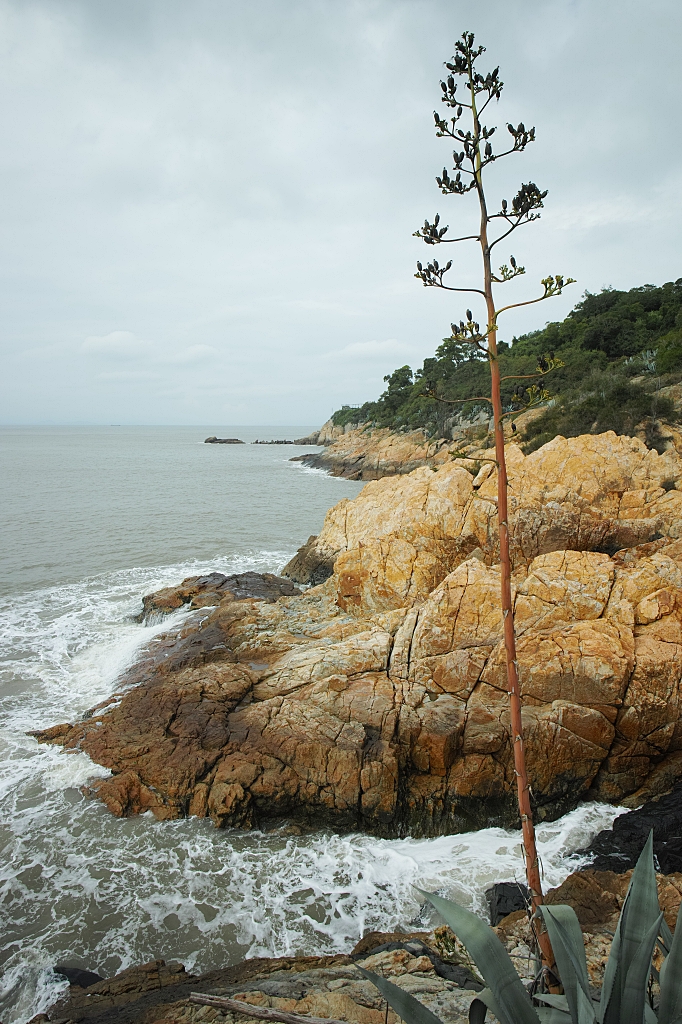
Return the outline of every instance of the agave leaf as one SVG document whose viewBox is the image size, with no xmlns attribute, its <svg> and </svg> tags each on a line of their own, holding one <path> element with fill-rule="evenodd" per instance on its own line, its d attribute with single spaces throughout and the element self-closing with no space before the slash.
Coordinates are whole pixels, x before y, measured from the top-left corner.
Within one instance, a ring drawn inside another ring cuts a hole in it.
<svg viewBox="0 0 682 1024">
<path fill-rule="evenodd" d="M 541 1024 L 572 1024 L 572 1019 L 569 1012 L 552 1007 L 542 1007 L 537 1010 Z"/>
<path fill-rule="evenodd" d="M 623 987 L 623 992 L 621 1004 L 621 1024 L 642 1024 L 646 999 L 647 985 L 651 969 L 651 960 L 658 935 L 662 914 L 660 914 L 649 930 L 632 960 Z"/>
<path fill-rule="evenodd" d="M 563 987 L 566 995 L 572 1020 L 578 1024 L 592 1024 L 595 1020 L 595 1012 L 590 993 L 582 931 L 573 908 L 564 905 L 548 906 L 541 905 L 539 909 L 546 924 Z"/>
<path fill-rule="evenodd" d="M 496 1015 L 501 1024 L 539 1024 L 539 1018 L 505 948 L 490 927 L 473 914 L 453 902 L 422 890 L 418 890 L 435 908 L 466 947 L 492 993 L 499 1011 Z"/>
<path fill-rule="evenodd" d="M 600 1001 L 599 1018 L 602 1024 L 618 1024 L 619 1020 L 621 987 L 620 980 L 621 969 L 620 964 L 620 929 L 621 921 L 619 920 L 614 936 L 605 970 Z"/>
<path fill-rule="evenodd" d="M 658 1019 L 659 1024 L 671 1024 L 682 1019 L 682 905 L 678 916 L 669 954 L 665 959 L 660 972 L 660 999 Z"/>
<path fill-rule="evenodd" d="M 639 857 L 631 879 L 621 920 L 621 961 L 623 965 L 623 985 L 629 969 L 630 964 L 653 923 L 659 916 L 660 912 L 653 858 L 653 830 L 651 830 L 646 844 Z"/>
<path fill-rule="evenodd" d="M 477 993 L 477 994 L 470 1004 L 468 1018 L 470 1024 L 484 1024 L 487 1010 L 490 1009 L 494 1016 L 500 1019 L 497 1005 L 492 992 L 488 987 Z"/>
<path fill-rule="evenodd" d="M 644 1024 L 658 1024 L 658 1019 L 656 1014 L 650 1005 L 648 1001 L 645 1001 L 644 1006 Z"/>
<path fill-rule="evenodd" d="M 612 946 L 604 977 L 601 1004 L 601 1024 L 620 1024 L 622 1003 L 625 983 L 630 966 L 640 947 L 642 942 L 660 913 L 653 860 L 653 829 L 634 869 Z"/>
<path fill-rule="evenodd" d="M 363 975 L 374 984 L 397 1014 L 407 1024 L 442 1024 L 441 1020 L 430 1010 L 418 1001 L 409 993 L 378 975 L 360 968 L 358 968 Z"/>
<path fill-rule="evenodd" d="M 535 993 L 534 998 L 550 1005 L 565 1012 L 570 1013 L 568 1001 L 565 995 L 560 995 L 544 993 Z"/>
</svg>

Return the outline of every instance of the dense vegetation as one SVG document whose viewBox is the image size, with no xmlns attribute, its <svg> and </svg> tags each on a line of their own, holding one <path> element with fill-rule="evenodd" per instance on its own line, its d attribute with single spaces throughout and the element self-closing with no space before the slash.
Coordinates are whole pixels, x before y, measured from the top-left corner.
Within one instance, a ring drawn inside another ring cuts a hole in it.
<svg viewBox="0 0 682 1024">
<path fill-rule="evenodd" d="M 506 343 L 498 343 L 502 376 L 532 374 L 541 356 L 552 354 L 564 363 L 543 381 L 554 397 L 544 412 L 527 427 L 523 438 L 529 451 L 558 434 L 566 436 L 609 430 L 627 434 L 643 422 L 648 426 L 650 443 L 656 445 L 656 419 L 672 421 L 677 418 L 671 400 L 659 394 L 660 388 L 682 380 L 682 278 L 661 286 L 645 285 L 626 292 L 608 288 L 595 295 L 588 292 L 564 320 Z M 437 348 L 435 356 L 425 359 L 422 367 L 414 372 L 404 365 L 385 377 L 387 388 L 378 400 L 359 407 L 345 406 L 333 415 L 334 424 L 368 422 L 397 429 L 424 427 L 430 436 L 449 436 L 454 415 L 470 420 L 490 407 L 475 398 L 489 393 L 488 362 L 464 345 L 448 338 Z M 514 380 L 502 383 L 505 409 L 514 409 Z M 464 400 L 462 405 L 445 405 L 424 394 L 430 390 L 445 399 Z"/>
</svg>

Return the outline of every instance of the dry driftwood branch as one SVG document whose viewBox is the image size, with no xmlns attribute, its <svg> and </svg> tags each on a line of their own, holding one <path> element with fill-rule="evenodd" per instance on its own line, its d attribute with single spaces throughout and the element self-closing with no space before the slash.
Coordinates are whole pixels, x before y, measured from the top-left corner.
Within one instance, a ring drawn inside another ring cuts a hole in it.
<svg viewBox="0 0 682 1024">
<path fill-rule="evenodd" d="M 190 1002 L 198 1003 L 246 1015 L 252 1018 L 284 1024 L 346 1024 L 346 1022 L 327 1018 L 321 1018 L 282 1011 L 250 1004 L 224 997 L 192 992 L 189 997 Z"/>
</svg>

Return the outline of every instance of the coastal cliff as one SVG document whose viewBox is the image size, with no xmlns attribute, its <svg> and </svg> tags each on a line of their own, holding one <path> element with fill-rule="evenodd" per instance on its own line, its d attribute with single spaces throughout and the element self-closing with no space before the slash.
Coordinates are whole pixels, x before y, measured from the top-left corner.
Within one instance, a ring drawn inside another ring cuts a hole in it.
<svg viewBox="0 0 682 1024">
<path fill-rule="evenodd" d="M 90 788 L 118 816 L 150 809 L 157 817 L 208 816 L 218 825 L 254 826 L 284 818 L 388 835 L 431 835 L 517 821 L 499 602 L 495 468 L 481 456 L 477 461 L 462 459 L 369 483 L 354 501 L 344 500 L 328 512 L 323 529 L 306 550 L 307 565 L 331 576 L 301 595 L 288 593 L 271 579 L 266 594 L 247 595 L 220 574 L 193 580 L 144 601 L 148 615 L 184 604 L 197 609 L 181 626 L 154 640 L 122 681 L 117 701 L 79 722 L 39 732 L 38 739 L 84 750 L 113 773 Z M 682 663 L 682 460 L 674 449 L 658 455 L 637 439 L 608 434 L 555 440 L 527 457 L 514 445 L 508 446 L 514 594 L 528 761 L 538 819 L 556 818 L 586 796 L 635 806 L 668 789 L 682 773 L 681 691 Z"/>
<path fill-rule="evenodd" d="M 462 454 L 474 457 L 494 442 L 489 430 L 489 417 L 481 414 L 473 423 L 458 416 L 448 431 L 448 436 L 430 437 L 423 428 L 397 430 L 368 423 L 347 423 L 343 426 L 335 425 L 331 419 L 317 432 L 298 440 L 297 444 L 319 445 L 324 449 L 320 452 L 307 453 L 290 459 L 312 468 L 322 469 L 334 476 L 363 481 L 377 480 L 387 476 L 407 474 L 422 466 L 437 468 L 452 460 L 453 456 Z M 506 427 L 506 435 L 509 440 L 524 430 L 542 413 L 543 409 L 533 409 L 516 416 L 513 429 L 509 422 Z M 677 432 L 666 427 L 666 437 L 678 437 Z"/>
<path fill-rule="evenodd" d="M 333 476 L 356 480 L 375 480 L 387 476 L 408 473 L 421 466 L 438 466 L 451 459 L 449 452 L 453 445 L 452 441 L 444 440 L 430 441 L 420 429 L 405 434 L 397 433 L 386 428 L 374 428 L 365 424 L 345 431 L 341 428 L 332 428 L 339 433 L 322 435 L 328 439 L 311 443 L 327 445 L 322 452 L 307 453 L 292 459 L 312 468 L 324 469 Z"/>
</svg>

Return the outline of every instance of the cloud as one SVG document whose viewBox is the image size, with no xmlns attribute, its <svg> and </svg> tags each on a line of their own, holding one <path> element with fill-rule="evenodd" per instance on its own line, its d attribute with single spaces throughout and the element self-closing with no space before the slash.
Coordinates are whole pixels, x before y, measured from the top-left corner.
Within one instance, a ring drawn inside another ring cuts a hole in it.
<svg viewBox="0 0 682 1024">
<path fill-rule="evenodd" d="M 420 365 L 470 304 L 480 321 L 485 314 L 480 298 L 425 289 L 414 280 L 415 261 L 435 255 L 412 236 L 416 226 L 437 212 L 458 236 L 477 232 L 476 197 L 441 196 L 433 179 L 445 163 L 451 167 L 451 145 L 434 137 L 432 110 L 440 101 L 439 79 L 459 32 L 474 25 L 486 70 L 499 63 L 506 86 L 500 102 L 485 112 L 503 137 L 505 121 L 536 125 L 538 141 L 523 156 L 494 164 L 488 180 L 491 204 L 513 197 L 522 180 L 550 190 L 541 221 L 499 248 L 501 263 L 513 252 L 529 276 L 504 288 L 512 300 L 535 295 L 530 284 L 559 269 L 580 283 L 550 304 L 515 309 L 504 324 L 508 339 L 566 315 L 584 289 L 597 292 L 606 279 L 618 289 L 680 277 L 682 135 L 674 131 L 682 74 L 678 53 L 682 5 L 671 0 L 620 0 L 620 4 L 570 0 L 526 0 L 527 19 L 510 19 L 506 0 L 374 0 L 370 3 L 298 0 L 238 4 L 215 0 L 95 3 L 91 0 L 0 0 L 0 26 L 5 46 L 0 84 L 0 128 L 5 146 L 0 166 L 0 270 L 5 281 L 0 357 L 4 368 L 3 421 L 184 422 L 237 422 L 232 416 L 248 416 L 252 423 L 323 422 L 334 407 L 378 397 L 384 376 L 403 364 Z M 448 248 L 451 286 L 480 284 L 480 253 L 468 243 Z M 651 104 L 651 70 L 640 54 L 656 53 L 656 102 Z M 191 387 L 200 395 L 190 412 L 183 397 Z"/>
<path fill-rule="evenodd" d="M 104 336 L 97 336 L 93 335 L 86 338 L 81 347 L 81 351 L 90 354 L 102 355 L 119 358 L 139 357 L 146 354 L 149 346 L 147 342 L 142 342 L 130 331 L 114 331 Z"/>
<path fill-rule="evenodd" d="M 373 340 L 365 342 L 354 342 L 347 345 L 343 348 L 327 354 L 328 358 L 346 357 L 363 360 L 382 359 L 389 357 L 399 358 L 403 356 L 415 356 L 414 346 L 410 346 L 393 338 L 384 340 Z"/>
<path fill-rule="evenodd" d="M 218 350 L 213 346 L 200 343 L 175 350 L 171 350 L 157 343 L 137 338 L 134 333 L 127 331 L 114 331 L 102 336 L 88 336 L 81 346 L 81 351 L 93 356 L 100 356 L 108 359 L 144 361 L 152 365 L 181 365 L 186 366 L 202 363 L 219 355 Z M 125 374 L 99 374 L 100 379 L 124 379 Z M 130 379 L 141 375 L 131 370 Z"/>
<path fill-rule="evenodd" d="M 99 373 L 96 378 L 101 381 L 112 382 L 118 382 L 151 381 L 159 378 L 159 375 L 146 371 L 112 371 Z"/>
<path fill-rule="evenodd" d="M 607 228 L 617 225 L 649 222 L 663 215 L 663 211 L 657 208 L 653 202 L 643 202 L 636 196 L 620 195 L 622 196 L 606 196 L 599 200 L 577 202 L 569 205 L 560 203 L 546 216 L 552 227 L 562 231 L 586 232 L 599 228 Z"/>
<path fill-rule="evenodd" d="M 218 355 L 218 351 L 215 347 L 204 344 L 196 344 L 183 349 L 164 358 L 164 362 L 175 364 L 185 365 L 203 362 Z"/>
</svg>

